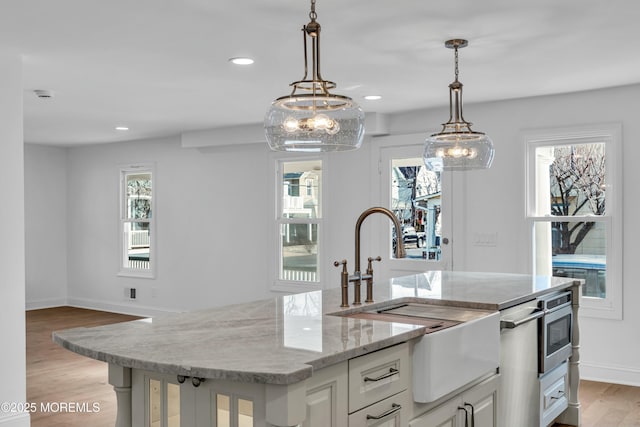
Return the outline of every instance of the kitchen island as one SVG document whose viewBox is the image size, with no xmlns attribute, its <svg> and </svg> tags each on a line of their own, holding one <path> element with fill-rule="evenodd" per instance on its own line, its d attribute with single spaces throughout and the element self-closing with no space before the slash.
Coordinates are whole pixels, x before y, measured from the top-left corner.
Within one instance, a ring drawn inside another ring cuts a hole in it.
<svg viewBox="0 0 640 427">
<path fill-rule="evenodd" d="M 54 333 L 53 340 L 70 351 L 109 363 L 109 381 L 114 387 L 118 400 L 117 427 L 154 425 L 155 411 L 163 421 L 160 425 L 173 425 L 170 421 L 180 419 L 181 425 L 226 425 L 221 419 L 226 417 L 232 425 L 242 425 L 243 420 L 251 420 L 248 425 L 357 425 L 355 416 L 363 407 L 343 407 L 354 399 L 349 393 L 350 364 L 367 366 L 376 361 L 378 354 L 409 368 L 413 342 L 425 335 L 426 325 L 347 317 L 350 313 L 392 303 L 427 302 L 434 305 L 462 307 L 471 310 L 502 311 L 545 294 L 569 288 L 578 295 L 580 282 L 568 278 L 538 277 L 524 275 L 435 271 L 378 282 L 374 286 L 374 303 L 340 309 L 340 289 L 332 289 L 278 297 L 266 300 L 186 313 L 172 314 L 130 322 L 93 328 L 78 328 Z M 386 395 L 362 405 L 377 404 L 392 396 L 405 401 L 404 425 L 419 412 L 425 412 L 458 395 L 459 389 L 427 405 L 412 403 L 410 372 L 397 381 L 386 378 L 379 383 Z M 578 334 L 574 327 L 574 353 L 570 366 L 571 393 L 569 422 L 578 425 L 579 413 L 577 394 Z M 328 410 L 326 424 L 314 424 L 311 419 Z M 496 376 L 496 369 L 477 379 L 478 384 Z M 576 314 L 578 298 L 574 298 Z"/>
</svg>

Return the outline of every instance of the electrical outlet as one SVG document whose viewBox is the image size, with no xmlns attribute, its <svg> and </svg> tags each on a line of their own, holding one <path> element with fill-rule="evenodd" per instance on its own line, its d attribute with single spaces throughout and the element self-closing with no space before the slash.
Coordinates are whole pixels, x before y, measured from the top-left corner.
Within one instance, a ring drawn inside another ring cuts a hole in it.
<svg viewBox="0 0 640 427">
<path fill-rule="evenodd" d="M 136 288 L 131 288 L 130 291 L 129 298 L 132 299 L 136 299 Z"/>
</svg>

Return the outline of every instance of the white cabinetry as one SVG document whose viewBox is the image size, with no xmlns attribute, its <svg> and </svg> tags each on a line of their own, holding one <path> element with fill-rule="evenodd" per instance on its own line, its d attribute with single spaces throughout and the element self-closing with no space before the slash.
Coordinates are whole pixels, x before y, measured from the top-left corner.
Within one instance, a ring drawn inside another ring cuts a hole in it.
<svg viewBox="0 0 640 427">
<path fill-rule="evenodd" d="M 408 388 L 410 377 L 410 367 L 408 343 L 398 345 L 349 360 L 349 414 L 362 408 L 398 393 Z"/>
<path fill-rule="evenodd" d="M 161 374 L 138 370 L 133 370 L 132 383 L 132 425 L 136 427 L 165 427 L 198 426 L 204 425 L 250 427 L 254 426 L 258 420 L 265 420 L 265 386 L 261 384 L 254 384 L 235 382 L 198 379 L 184 378 L 183 383 L 179 383 L 177 376 Z"/>
<path fill-rule="evenodd" d="M 473 425 L 476 427 L 497 427 L 497 395 L 498 391 L 499 375 L 495 375 L 473 387 L 455 396 L 441 404 L 435 408 L 415 418 L 408 423 L 409 427 L 463 427 L 467 425 Z"/>
<path fill-rule="evenodd" d="M 368 426 L 402 427 L 408 425 L 408 412 L 411 408 L 411 394 L 409 390 L 410 370 L 409 348 L 407 342 L 399 345 L 378 351 L 317 371 L 306 382 L 306 417 L 303 427 L 351 427 Z"/>
<path fill-rule="evenodd" d="M 283 386 L 188 378 L 178 378 L 174 376 L 137 370 L 133 370 L 132 385 L 132 424 L 137 427 L 220 426 L 252 427 L 262 425 L 292 425 L 304 420 L 301 425 L 308 427 L 465 427 L 465 420 L 475 420 L 474 427 L 496 427 L 497 374 L 454 396 L 434 408 L 435 402 L 429 406 L 429 411 L 411 421 L 415 408 L 411 391 L 411 364 L 409 344 L 403 343 L 318 370 L 304 382 Z"/>
<path fill-rule="evenodd" d="M 305 427 L 346 427 L 348 422 L 348 410 L 347 405 L 348 397 L 348 362 L 343 362 L 314 372 L 313 376 L 306 381 L 306 418 L 302 426 Z"/>
<path fill-rule="evenodd" d="M 411 369 L 408 343 L 404 343 L 395 346 L 349 360 L 348 365 L 349 399 L 349 427 L 371 426 L 402 427 L 407 425 L 412 403 L 411 394 L 409 390 L 411 374 Z"/>
<path fill-rule="evenodd" d="M 409 417 L 408 412 L 412 403 L 411 398 L 411 394 L 409 390 L 404 391 L 390 397 L 353 413 L 349 415 L 349 427 L 402 427 L 407 426 Z"/>
<path fill-rule="evenodd" d="M 546 374 L 540 378 L 540 403 L 541 425 L 548 426 L 568 407 L 568 401 L 567 397 L 569 389 L 569 383 L 567 363 L 564 363 Z"/>
<path fill-rule="evenodd" d="M 181 378 L 179 383 L 178 377 L 133 369 L 132 386 L 132 424 L 137 427 L 171 427 L 203 425 L 250 427 L 261 425 L 291 425 L 290 419 L 304 419 L 302 427 L 341 427 L 372 426 L 402 427 L 407 425 L 411 408 L 409 347 L 406 342 L 318 370 L 304 382 L 287 386 L 281 386 L 192 378 Z"/>
</svg>

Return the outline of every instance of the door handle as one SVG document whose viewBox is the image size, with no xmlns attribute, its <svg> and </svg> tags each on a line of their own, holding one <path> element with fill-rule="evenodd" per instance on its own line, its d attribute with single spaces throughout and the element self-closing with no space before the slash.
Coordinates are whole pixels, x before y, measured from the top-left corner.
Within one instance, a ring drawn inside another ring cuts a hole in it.
<svg viewBox="0 0 640 427">
<path fill-rule="evenodd" d="M 463 406 L 465 407 L 469 406 L 471 409 L 471 427 L 475 427 L 475 409 L 473 405 L 465 402 Z"/>
<path fill-rule="evenodd" d="M 465 413 L 465 427 L 469 427 L 468 416 L 469 414 L 466 408 L 467 407 L 460 407 L 459 405 L 458 410 L 458 411 L 463 410 Z"/>
</svg>

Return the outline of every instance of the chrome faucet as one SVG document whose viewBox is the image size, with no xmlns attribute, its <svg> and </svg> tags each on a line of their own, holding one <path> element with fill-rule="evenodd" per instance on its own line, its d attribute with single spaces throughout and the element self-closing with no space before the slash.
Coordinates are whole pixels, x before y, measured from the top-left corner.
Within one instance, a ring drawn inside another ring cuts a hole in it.
<svg viewBox="0 0 640 427">
<path fill-rule="evenodd" d="M 342 260 L 341 262 L 335 261 L 334 266 L 343 265 L 341 276 L 342 300 L 341 307 L 349 307 L 348 298 L 348 283 L 354 282 L 354 305 L 361 305 L 361 284 L 362 280 L 366 280 L 366 303 L 373 303 L 373 274 L 372 261 L 382 261 L 380 256 L 373 258 L 369 256 L 366 274 L 363 275 L 361 271 L 360 254 L 360 244 L 361 228 L 362 224 L 367 217 L 375 213 L 381 213 L 387 216 L 393 222 L 395 229 L 396 239 L 395 254 L 396 258 L 404 258 L 406 254 L 402 238 L 402 228 L 400 222 L 390 210 L 382 207 L 371 207 L 364 211 L 359 217 L 356 222 L 355 231 L 355 265 L 354 274 L 349 276 L 347 270 L 347 260 Z"/>
</svg>

